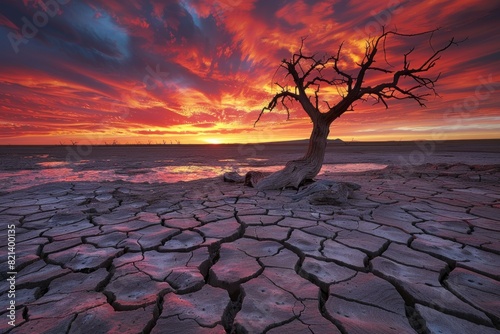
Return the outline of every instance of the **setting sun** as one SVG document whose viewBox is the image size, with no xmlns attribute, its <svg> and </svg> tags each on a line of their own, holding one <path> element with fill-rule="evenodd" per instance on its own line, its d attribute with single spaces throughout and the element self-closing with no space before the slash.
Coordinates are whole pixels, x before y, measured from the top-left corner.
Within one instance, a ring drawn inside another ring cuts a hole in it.
<svg viewBox="0 0 500 334">
<path fill-rule="evenodd" d="M 216 138 L 208 138 L 203 140 L 205 141 L 205 142 L 209 144 L 215 144 L 213 145 L 220 144 L 223 142 L 220 139 Z"/>
</svg>

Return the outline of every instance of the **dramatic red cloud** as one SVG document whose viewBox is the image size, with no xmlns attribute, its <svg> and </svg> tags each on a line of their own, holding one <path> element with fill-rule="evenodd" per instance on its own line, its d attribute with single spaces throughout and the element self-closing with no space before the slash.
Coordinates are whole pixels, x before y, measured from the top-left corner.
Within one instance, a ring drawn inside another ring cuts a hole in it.
<svg viewBox="0 0 500 334">
<path fill-rule="evenodd" d="M 347 140 L 386 140 L 500 138 L 499 32 L 500 4 L 494 1 L 452 0 L 412 2 L 393 0 L 385 2 L 347 1 L 180 0 L 155 1 L 81 0 L 8 0 L 0 6 L 0 144 L 56 144 L 74 141 L 98 144 L 116 141 L 120 143 L 171 143 L 265 142 L 308 138 L 312 125 L 298 104 L 292 108 L 289 121 L 284 110 L 267 111 L 255 128 L 254 123 L 262 109 L 278 89 L 274 82 L 286 83 L 285 73 L 277 70 L 281 59 L 290 57 L 300 46 L 305 36 L 304 51 L 308 53 L 335 52 L 343 42 L 343 67 L 351 73 L 363 54 L 366 39 L 379 35 L 383 26 L 405 33 L 414 33 L 441 27 L 430 42 L 428 38 L 390 38 L 386 46 L 387 55 L 380 54 L 379 63 L 401 64 L 403 54 L 415 45 L 411 60 L 416 64 L 452 37 L 467 40 L 446 52 L 438 62 L 435 74 L 442 73 L 437 87 L 440 97 L 430 97 L 426 109 L 411 101 L 390 101 L 390 109 L 369 102 L 356 104 L 354 112 L 347 113 L 332 125 L 331 137 Z M 324 98 L 334 103 L 338 93 L 333 89 L 323 89 Z M 384 79 L 383 72 L 366 78 L 368 84 Z"/>
</svg>

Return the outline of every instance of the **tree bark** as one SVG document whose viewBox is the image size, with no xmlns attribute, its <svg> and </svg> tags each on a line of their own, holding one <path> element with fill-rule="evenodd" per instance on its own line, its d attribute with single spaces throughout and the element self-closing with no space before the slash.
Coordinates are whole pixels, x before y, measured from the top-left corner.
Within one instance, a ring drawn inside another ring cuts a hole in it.
<svg viewBox="0 0 500 334">
<path fill-rule="evenodd" d="M 289 161 L 283 169 L 263 178 L 253 178 L 251 172 L 247 175 L 247 180 L 251 180 L 255 179 L 255 182 L 251 182 L 252 186 L 260 190 L 282 189 L 288 187 L 298 188 L 304 181 L 313 179 L 320 172 L 323 162 L 327 144 L 327 139 L 329 132 L 329 125 L 323 118 L 319 117 L 313 121 L 313 129 L 310 137 L 308 150 L 304 157 L 300 159 Z"/>
</svg>

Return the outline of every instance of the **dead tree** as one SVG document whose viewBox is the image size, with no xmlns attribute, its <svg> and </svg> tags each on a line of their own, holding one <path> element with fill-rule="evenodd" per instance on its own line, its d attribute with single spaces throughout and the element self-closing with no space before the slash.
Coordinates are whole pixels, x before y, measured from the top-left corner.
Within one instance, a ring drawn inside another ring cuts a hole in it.
<svg viewBox="0 0 500 334">
<path fill-rule="evenodd" d="M 443 52 L 458 42 L 453 38 L 436 50 L 432 48 L 431 40 L 437 29 L 415 34 L 406 34 L 383 30 L 380 36 L 367 40 L 364 55 L 361 62 L 353 64 L 352 69 L 346 69 L 342 58 L 342 43 L 335 54 L 322 56 L 304 54 L 304 38 L 300 49 L 291 58 L 282 60 L 280 67 L 286 71 L 286 77 L 291 81 L 291 85 L 278 85 L 281 89 L 262 110 L 255 124 L 259 121 L 266 110 L 271 111 L 281 104 L 290 118 L 290 105 L 297 101 L 311 119 L 313 127 L 307 152 L 301 159 L 289 161 L 283 169 L 264 177 L 259 172 L 249 172 L 246 177 L 248 184 L 261 190 L 272 189 L 281 189 L 287 187 L 297 187 L 305 181 L 313 179 L 319 172 L 323 164 L 330 126 L 333 122 L 346 112 L 353 110 L 353 104 L 358 101 L 374 100 L 375 104 L 381 103 L 388 109 L 387 99 L 402 100 L 407 99 L 416 101 L 422 107 L 428 95 L 437 95 L 435 84 L 439 78 L 439 74 L 432 76 L 427 75 L 435 66 Z M 427 35 L 431 46 L 431 54 L 422 60 L 413 62 L 409 59 L 415 49 L 413 48 L 403 55 L 401 63 L 396 70 L 387 59 L 386 42 L 393 37 L 409 38 Z M 327 86 L 335 88 L 339 95 L 332 101 L 324 101 L 319 97 L 325 95 L 323 89 Z M 374 84 L 369 76 L 374 73 L 383 74 L 384 80 Z M 375 63 L 382 57 L 381 66 Z"/>
</svg>

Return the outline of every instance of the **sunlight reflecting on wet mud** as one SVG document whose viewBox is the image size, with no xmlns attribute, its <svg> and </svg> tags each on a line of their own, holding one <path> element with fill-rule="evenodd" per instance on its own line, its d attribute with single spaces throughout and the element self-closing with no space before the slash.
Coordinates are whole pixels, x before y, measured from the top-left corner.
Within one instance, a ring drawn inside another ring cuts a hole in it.
<svg viewBox="0 0 500 334">
<path fill-rule="evenodd" d="M 63 181 L 89 181 L 93 182 L 114 181 L 120 180 L 139 183 L 144 182 L 154 183 L 161 182 L 172 183 L 182 181 L 188 181 L 205 178 L 210 178 L 219 176 L 226 172 L 234 171 L 243 174 L 251 170 L 257 170 L 267 172 L 275 172 L 284 166 L 279 165 L 267 166 L 250 166 L 246 163 L 233 163 L 229 158 L 227 162 L 232 164 L 215 166 L 207 165 L 192 165 L 137 168 L 133 166 L 125 166 L 114 169 L 93 169 L 79 170 L 67 167 L 68 163 L 61 161 L 40 162 L 39 165 L 45 168 L 38 170 L 6 171 L 0 171 L 0 180 L 2 180 L 0 191 L 10 191 L 17 190 L 40 184 Z M 386 165 L 370 163 L 355 163 L 351 164 L 324 164 L 319 176 L 343 172 L 359 172 L 384 168 Z"/>
</svg>

